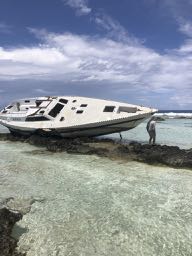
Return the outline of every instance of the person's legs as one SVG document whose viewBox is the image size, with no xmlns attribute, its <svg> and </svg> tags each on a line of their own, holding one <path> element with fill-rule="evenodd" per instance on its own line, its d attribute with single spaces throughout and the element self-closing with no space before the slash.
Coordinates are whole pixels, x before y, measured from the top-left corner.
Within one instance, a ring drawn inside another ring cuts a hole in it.
<svg viewBox="0 0 192 256">
<path fill-rule="evenodd" d="M 152 130 L 148 132 L 149 134 L 149 138 L 150 136 L 149 140 L 149 144 L 155 144 L 156 139 L 156 135 L 155 131 Z"/>
<path fill-rule="evenodd" d="M 157 132 L 153 131 L 152 136 L 152 144 L 155 144 L 156 140 L 156 133 Z"/>
<path fill-rule="evenodd" d="M 151 144 L 152 140 L 152 136 L 150 135 L 148 136 L 150 136 L 149 140 L 149 144 Z"/>
</svg>

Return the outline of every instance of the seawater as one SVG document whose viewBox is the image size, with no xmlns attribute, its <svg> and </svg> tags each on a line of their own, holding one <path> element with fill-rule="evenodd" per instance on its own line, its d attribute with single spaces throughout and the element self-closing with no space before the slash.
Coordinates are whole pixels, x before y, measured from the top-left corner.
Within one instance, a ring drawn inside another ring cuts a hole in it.
<svg viewBox="0 0 192 256">
<path fill-rule="evenodd" d="M 157 144 L 173 146 L 178 146 L 181 148 L 192 148 L 192 118 L 190 119 L 176 119 L 172 118 L 174 119 L 166 119 L 165 121 L 157 122 L 156 125 L 156 140 Z M 137 141 L 143 143 L 148 143 L 148 135 L 146 129 L 146 122 L 143 122 L 137 127 L 131 130 L 122 133 L 123 140 L 124 142 Z M 115 139 L 119 139 L 119 134 L 118 134 L 107 136 Z"/>
<path fill-rule="evenodd" d="M 192 216 L 192 172 L 188 170 L 154 166 L 135 162 L 114 161 L 96 156 L 85 156 L 72 154 L 47 152 L 44 148 L 39 148 L 24 143 L 16 142 L 0 141 L 0 199 L 9 198 L 8 206 L 26 213 L 21 221 L 16 224 L 12 235 L 19 239 L 19 250 L 27 252 L 27 256 L 63 256 L 67 255 L 78 256 L 98 256 L 103 255 L 119 256 L 131 255 L 135 256 L 144 255 L 149 256 L 160 255 L 165 256 L 174 255 L 192 255 Z M 191 147 L 192 129 L 191 120 L 168 120 L 157 124 L 157 142 L 189 148 Z M 122 134 L 125 141 L 137 140 L 143 143 L 148 142 L 148 136 L 145 129 L 146 124 L 144 123 L 135 129 Z M 112 137 L 118 140 L 118 133 Z"/>
</svg>

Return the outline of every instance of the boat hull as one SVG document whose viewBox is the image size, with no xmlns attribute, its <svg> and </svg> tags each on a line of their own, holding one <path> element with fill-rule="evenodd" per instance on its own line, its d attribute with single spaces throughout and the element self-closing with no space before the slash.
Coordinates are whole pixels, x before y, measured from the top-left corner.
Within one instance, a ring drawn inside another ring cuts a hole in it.
<svg viewBox="0 0 192 256">
<path fill-rule="evenodd" d="M 8 128 L 13 133 L 17 134 L 30 135 L 36 133 L 51 135 L 58 135 L 64 137 L 90 137 L 114 133 L 129 130 L 134 128 L 144 120 L 156 112 L 156 110 L 151 108 L 113 101 L 83 97 L 67 96 L 48 96 L 46 97 L 41 97 L 25 99 L 22 99 L 12 103 L 3 109 L 0 113 L 0 123 Z"/>
<path fill-rule="evenodd" d="M 39 134 L 50 135 L 54 135 L 68 138 L 83 137 L 91 137 L 110 134 L 115 133 L 117 133 L 129 130 L 134 128 L 144 121 L 144 119 L 148 118 L 150 115 L 144 115 L 146 116 L 132 118 L 130 121 L 130 119 L 114 121 L 110 122 L 106 122 L 95 124 L 89 124 L 81 126 L 71 127 L 53 128 L 55 129 L 27 129 L 15 126 L 10 125 L 6 125 L 8 129 L 9 129 L 11 133 L 25 135 L 30 135 L 38 133 Z"/>
</svg>

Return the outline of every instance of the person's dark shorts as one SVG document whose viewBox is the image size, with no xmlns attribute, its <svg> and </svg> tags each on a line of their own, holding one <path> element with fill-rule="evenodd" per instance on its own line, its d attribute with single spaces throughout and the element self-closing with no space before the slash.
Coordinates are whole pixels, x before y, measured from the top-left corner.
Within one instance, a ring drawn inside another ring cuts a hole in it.
<svg viewBox="0 0 192 256">
<path fill-rule="evenodd" d="M 148 132 L 150 136 L 151 137 L 155 137 L 156 135 L 156 134 L 155 130 L 152 130 L 148 131 Z"/>
</svg>

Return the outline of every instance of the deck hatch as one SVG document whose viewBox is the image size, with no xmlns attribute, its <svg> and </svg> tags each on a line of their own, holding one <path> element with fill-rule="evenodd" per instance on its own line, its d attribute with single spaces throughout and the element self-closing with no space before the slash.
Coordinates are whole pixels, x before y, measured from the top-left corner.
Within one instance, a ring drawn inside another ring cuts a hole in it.
<svg viewBox="0 0 192 256">
<path fill-rule="evenodd" d="M 69 103 L 68 102 L 68 100 L 62 98 L 58 100 L 60 101 L 58 102 L 65 104 Z"/>
<path fill-rule="evenodd" d="M 63 109 L 64 105 L 57 103 L 48 114 L 49 115 L 53 117 L 55 117 L 59 114 L 62 109 Z"/>
</svg>

